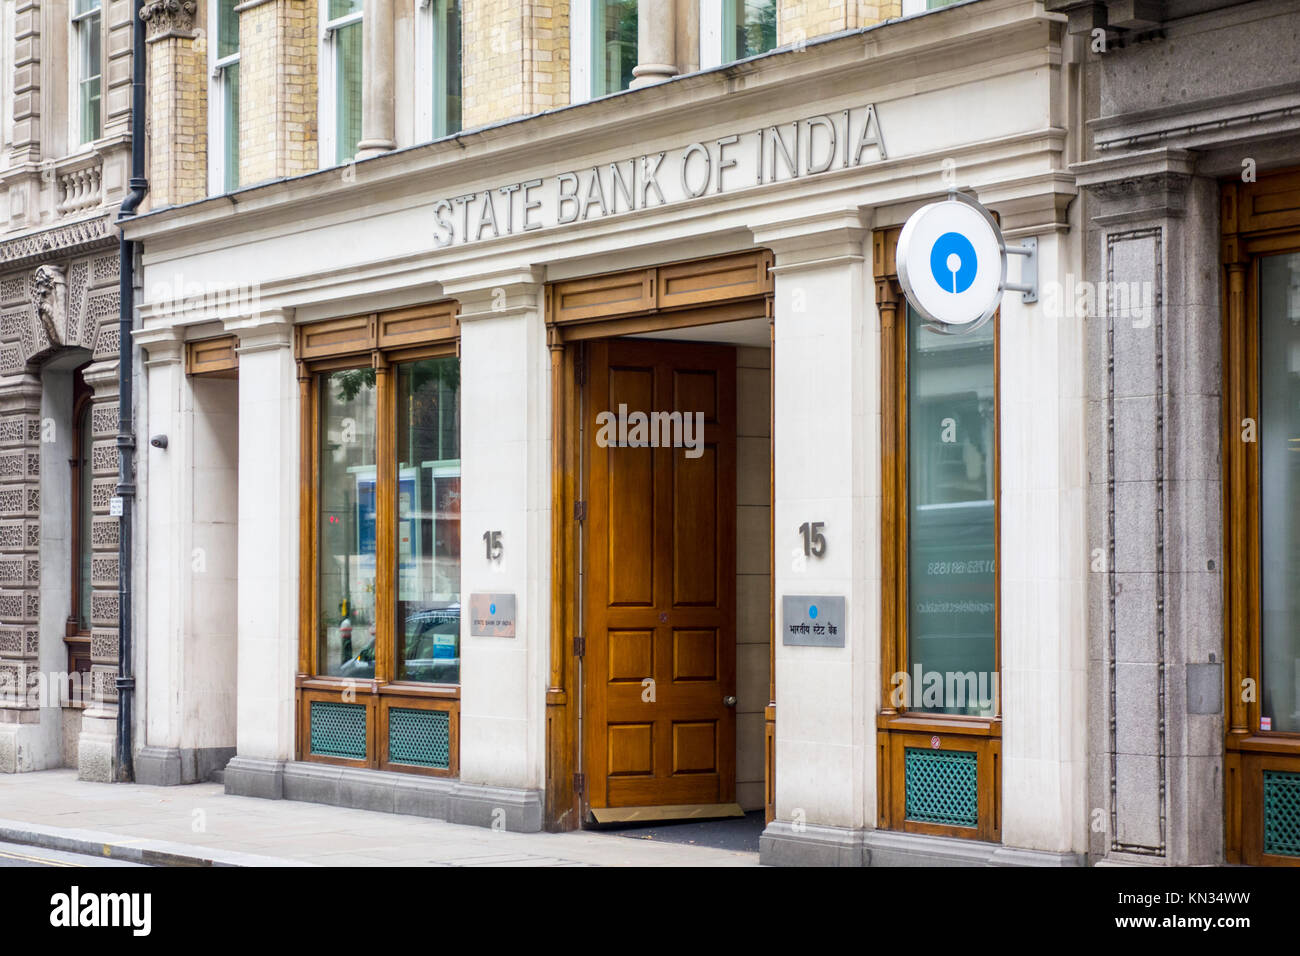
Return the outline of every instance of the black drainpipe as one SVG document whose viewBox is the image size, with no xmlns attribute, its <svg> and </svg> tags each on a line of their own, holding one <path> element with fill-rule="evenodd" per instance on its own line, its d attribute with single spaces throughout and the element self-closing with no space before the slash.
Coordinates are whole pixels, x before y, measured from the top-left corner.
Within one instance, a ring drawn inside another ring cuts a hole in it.
<svg viewBox="0 0 1300 956">
<path fill-rule="evenodd" d="M 119 530 L 119 585 L 117 711 L 118 781 L 133 781 L 132 730 L 132 705 L 134 686 L 132 655 L 132 527 L 135 497 L 133 457 L 134 450 L 132 385 L 133 373 L 132 333 L 134 322 L 134 244 L 120 231 L 119 400 L 119 424 L 116 442 L 119 452 L 119 480 L 115 491 L 122 501 Z M 145 140 L 145 21 L 140 17 L 143 0 L 133 0 L 131 133 L 131 173 L 128 192 L 119 209 L 117 222 L 134 216 L 148 189 L 144 166 Z"/>
</svg>

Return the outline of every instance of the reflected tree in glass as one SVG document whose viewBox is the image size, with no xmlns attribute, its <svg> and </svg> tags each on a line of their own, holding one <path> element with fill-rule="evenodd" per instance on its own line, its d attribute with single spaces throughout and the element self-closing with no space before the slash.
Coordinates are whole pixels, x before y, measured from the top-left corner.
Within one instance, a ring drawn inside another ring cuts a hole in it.
<svg viewBox="0 0 1300 956">
<path fill-rule="evenodd" d="M 397 479 L 395 659 L 396 679 L 422 682 L 459 683 L 460 587 L 460 498 L 459 363 L 455 357 L 439 357 L 397 365 L 396 427 Z"/>
<path fill-rule="evenodd" d="M 367 368 L 321 373 L 319 382 L 318 543 L 318 672 L 326 675 L 366 678 L 374 676 L 376 561 L 376 476 L 375 435 L 377 402 L 374 369 Z"/>
</svg>

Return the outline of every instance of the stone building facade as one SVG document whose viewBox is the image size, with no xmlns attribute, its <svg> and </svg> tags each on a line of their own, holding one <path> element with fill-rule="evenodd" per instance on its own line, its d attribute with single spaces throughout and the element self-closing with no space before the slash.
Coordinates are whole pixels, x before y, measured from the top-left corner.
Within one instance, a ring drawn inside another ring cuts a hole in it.
<svg viewBox="0 0 1300 956">
<path fill-rule="evenodd" d="M 0 124 L 0 434 L 0 712 L 0 773 L 74 766 L 85 780 L 114 779 L 118 646 L 118 519 L 109 515 L 118 475 L 119 252 L 114 217 L 126 190 L 130 153 L 131 4 L 122 0 L 105 3 L 77 22 L 65 3 L 18 1 L 0 8 L 3 120 Z M 75 67 L 81 46 L 99 74 L 82 78 Z M 86 499 L 80 521 L 71 508 L 81 475 Z M 81 427 L 73 416 L 78 391 L 84 393 Z M 80 98 L 81 81 L 94 85 Z"/>
</svg>

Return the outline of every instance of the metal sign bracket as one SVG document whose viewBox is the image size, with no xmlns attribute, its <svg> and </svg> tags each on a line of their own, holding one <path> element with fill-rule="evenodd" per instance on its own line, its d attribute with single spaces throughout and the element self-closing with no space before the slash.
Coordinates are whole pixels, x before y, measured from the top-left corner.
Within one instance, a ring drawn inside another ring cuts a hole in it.
<svg viewBox="0 0 1300 956">
<path fill-rule="evenodd" d="M 1020 246 L 1005 246 L 1004 251 L 1009 255 L 1023 256 L 1020 272 L 1020 283 L 1003 282 L 1003 291 L 1022 292 L 1022 302 L 1026 304 L 1038 302 L 1038 244 L 1037 237 L 1024 237 Z"/>
</svg>

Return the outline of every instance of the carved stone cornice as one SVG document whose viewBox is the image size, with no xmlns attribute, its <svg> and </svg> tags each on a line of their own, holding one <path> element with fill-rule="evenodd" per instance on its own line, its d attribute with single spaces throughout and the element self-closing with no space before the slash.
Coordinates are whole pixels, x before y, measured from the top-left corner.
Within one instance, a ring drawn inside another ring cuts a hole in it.
<svg viewBox="0 0 1300 956">
<path fill-rule="evenodd" d="M 147 41 L 153 42 L 169 37 L 191 38 L 195 35 L 194 23 L 197 7 L 196 0 L 147 0 L 140 12 L 140 16 L 147 24 Z"/>
<path fill-rule="evenodd" d="M 1185 191 L 1192 178 L 1189 174 L 1164 172 L 1088 184 L 1084 187 L 1099 198 L 1115 201 L 1123 201 L 1154 196 L 1167 197 L 1180 197 Z"/>
<path fill-rule="evenodd" d="M 111 212 L 93 218 L 56 226 L 11 239 L 0 240 L 0 265 L 9 266 L 40 262 L 59 258 L 111 244 L 116 240 Z"/>
<path fill-rule="evenodd" d="M 1091 217 L 1094 222 L 1103 224 L 1153 217 L 1179 217 L 1183 215 L 1188 188 L 1195 174 L 1197 154 L 1186 150 L 1157 149 L 1073 164 L 1070 168 L 1079 186 L 1097 201 Z"/>
</svg>

